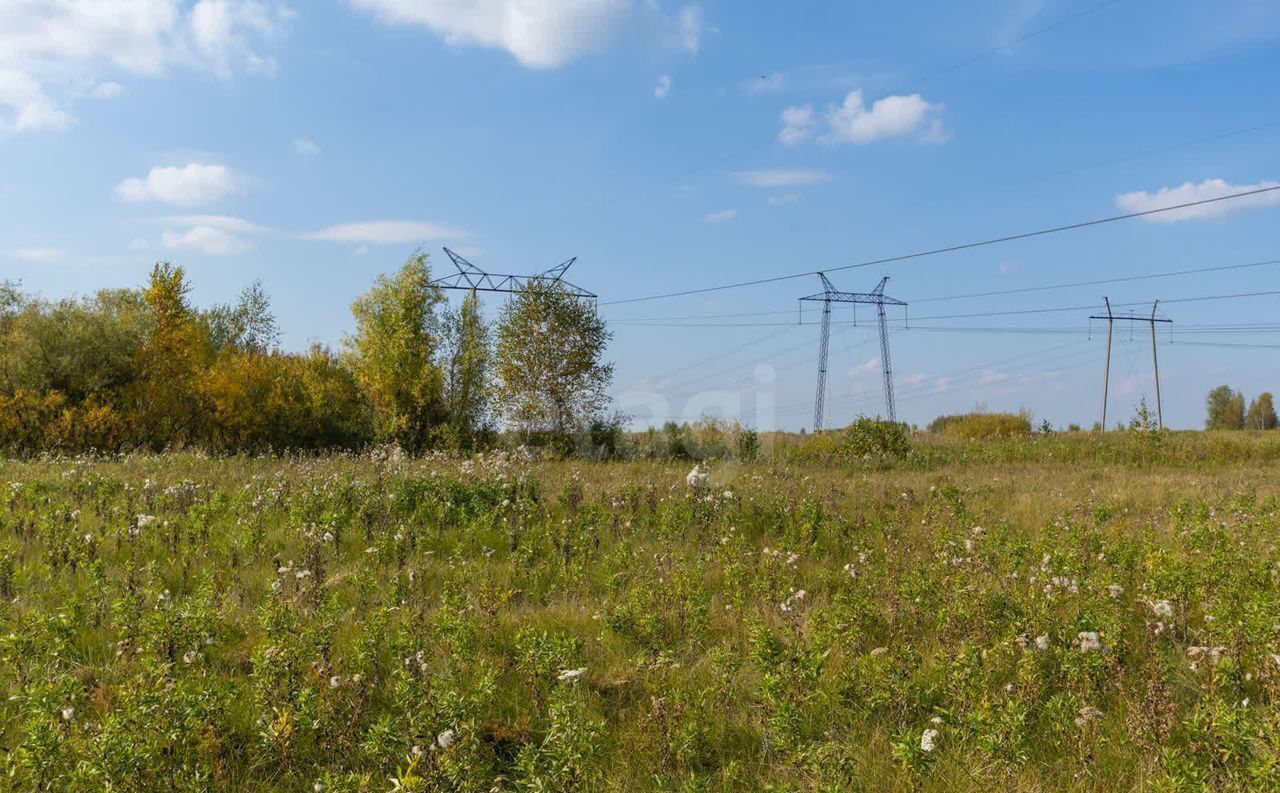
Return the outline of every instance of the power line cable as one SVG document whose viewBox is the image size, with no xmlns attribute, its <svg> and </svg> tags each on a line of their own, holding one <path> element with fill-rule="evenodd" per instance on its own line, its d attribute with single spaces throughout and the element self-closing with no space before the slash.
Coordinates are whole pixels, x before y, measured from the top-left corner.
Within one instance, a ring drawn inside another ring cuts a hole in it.
<svg viewBox="0 0 1280 793">
<path fill-rule="evenodd" d="M 910 304 L 968 299 L 980 297 L 999 296 L 1112 284 L 1254 268 L 1280 264 L 1280 259 L 1270 259 L 1238 264 L 1220 265 L 1119 277 L 1036 286 L 910 299 Z M 690 320 L 776 316 L 795 314 L 795 310 L 773 310 L 756 312 L 739 312 L 719 314 L 704 314 L 677 316 L 627 317 L 612 319 L 611 323 Z"/>
<path fill-rule="evenodd" d="M 1227 195 L 1079 222 L 923 251 L 826 268 L 821 271 L 816 270 L 701 288 L 601 302 L 601 305 L 615 305 L 650 301 L 719 291 L 778 282 L 816 275 L 820 272 L 834 272 L 898 262 L 1037 237 L 1154 215 L 1274 192 L 1280 189 L 1280 184 Z"/>
</svg>

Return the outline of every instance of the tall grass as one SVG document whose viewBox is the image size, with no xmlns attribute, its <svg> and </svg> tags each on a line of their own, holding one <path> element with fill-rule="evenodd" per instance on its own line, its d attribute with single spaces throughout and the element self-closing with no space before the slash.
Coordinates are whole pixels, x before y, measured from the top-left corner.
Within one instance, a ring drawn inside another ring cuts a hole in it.
<svg viewBox="0 0 1280 793">
<path fill-rule="evenodd" d="M 0 790 L 489 791 L 687 791 L 1276 789 L 1280 784 L 1280 555 L 1280 479 L 1268 434 L 1059 434 L 974 443 L 914 436 L 906 454 L 819 456 L 804 464 L 781 442 L 760 462 L 713 462 L 706 486 L 689 487 L 686 462 L 537 462 L 503 452 L 470 459 L 335 456 L 219 459 L 194 454 L 0 461 L 0 741 L 5 769 Z"/>
</svg>

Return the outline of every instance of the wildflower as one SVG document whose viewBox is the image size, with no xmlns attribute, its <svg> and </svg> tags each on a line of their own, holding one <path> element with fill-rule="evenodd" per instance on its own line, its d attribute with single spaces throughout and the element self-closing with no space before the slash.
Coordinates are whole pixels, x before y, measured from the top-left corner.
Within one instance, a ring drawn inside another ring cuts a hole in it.
<svg viewBox="0 0 1280 793">
<path fill-rule="evenodd" d="M 61 709 L 61 714 L 62 718 L 66 721 L 71 721 L 75 714 L 75 708 L 70 706 Z"/>
<path fill-rule="evenodd" d="M 920 747 L 922 751 L 928 753 L 933 751 L 935 747 L 935 740 L 939 733 L 937 729 L 930 728 L 925 730 L 922 734 L 920 742 Z"/>
<path fill-rule="evenodd" d="M 456 732 L 452 729 L 448 729 L 438 734 L 436 741 L 437 745 L 442 749 L 448 749 L 456 743 L 457 739 Z"/>
<path fill-rule="evenodd" d="M 558 676 L 558 680 L 565 682 L 575 681 L 588 670 L 584 667 L 582 668 L 561 670 L 560 674 Z"/>
<path fill-rule="evenodd" d="M 1187 649 L 1188 656 L 1195 658 L 1203 655 L 1208 657 L 1211 664 L 1216 666 L 1228 649 L 1224 646 L 1192 646 Z"/>
<path fill-rule="evenodd" d="M 700 462 L 686 475 L 686 482 L 688 486 L 696 490 L 699 490 L 706 486 L 708 478 L 707 472 Z"/>
<path fill-rule="evenodd" d="M 1086 705 L 1080 708 L 1079 715 L 1075 721 L 1077 726 L 1082 727 L 1091 722 L 1101 721 L 1104 715 L 1101 710 L 1093 706 Z"/>
<path fill-rule="evenodd" d="M 852 579 L 857 577 L 855 565 L 851 562 L 844 565 L 843 569 Z"/>
<path fill-rule="evenodd" d="M 334 675 L 329 678 L 329 684 L 330 688 L 336 689 L 340 686 L 342 681 L 340 676 Z"/>
<path fill-rule="evenodd" d="M 785 613 L 792 613 L 800 602 L 803 601 L 807 594 L 805 590 L 799 590 L 793 592 L 787 599 L 780 604 L 781 610 Z"/>
<path fill-rule="evenodd" d="M 930 719 L 930 723 L 937 725 L 943 724 L 943 719 L 939 716 L 935 716 Z"/>
<path fill-rule="evenodd" d="M 1082 631 L 1078 633 L 1079 650 L 1082 652 L 1097 652 L 1102 651 L 1103 647 L 1100 641 L 1098 633 L 1093 631 Z"/>
<path fill-rule="evenodd" d="M 1148 606 L 1156 616 L 1165 617 L 1171 617 L 1173 614 L 1173 605 L 1167 600 L 1159 600 L 1157 601 L 1148 601 Z"/>
<path fill-rule="evenodd" d="M 1050 641 L 1048 634 L 1042 634 L 1036 637 L 1035 642 L 1036 648 L 1041 651 L 1046 651 L 1049 649 Z"/>
<path fill-rule="evenodd" d="M 360 684 L 362 680 L 362 674 L 356 673 L 351 678 L 351 682 L 354 684 Z"/>
<path fill-rule="evenodd" d="M 1124 589 L 1122 586 L 1112 584 L 1106 587 L 1109 596 L 1114 600 L 1118 600 L 1123 595 Z"/>
<path fill-rule="evenodd" d="M 334 542 L 334 536 L 332 532 L 327 531 L 323 536 L 323 540 L 326 542 Z"/>
<path fill-rule="evenodd" d="M 282 589 L 282 582 L 278 580 L 273 580 L 271 586 L 273 592 L 280 592 Z"/>
<path fill-rule="evenodd" d="M 145 528 L 154 522 L 157 519 L 151 515 L 139 514 L 136 518 L 136 527 L 139 529 Z"/>
<path fill-rule="evenodd" d="M 183 659 L 184 663 L 189 665 L 193 663 L 196 659 L 198 655 L 197 651 L 193 650 L 189 650 L 184 654 Z"/>
<path fill-rule="evenodd" d="M 888 647 L 878 647 L 871 650 L 870 655 L 873 657 L 877 657 L 882 655 L 888 652 Z"/>
</svg>

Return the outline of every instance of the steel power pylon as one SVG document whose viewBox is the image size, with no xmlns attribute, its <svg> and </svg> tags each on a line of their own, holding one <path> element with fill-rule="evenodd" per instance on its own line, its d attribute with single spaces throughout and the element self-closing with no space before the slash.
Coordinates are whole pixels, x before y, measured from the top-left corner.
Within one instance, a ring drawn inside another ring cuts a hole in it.
<svg viewBox="0 0 1280 793">
<path fill-rule="evenodd" d="M 824 409 L 829 351 L 831 306 L 833 302 L 859 304 L 871 304 L 877 306 L 881 351 L 881 360 L 887 416 L 890 421 L 896 422 L 896 411 L 885 304 L 907 307 L 907 302 L 884 295 L 884 288 L 888 280 L 887 276 L 882 278 L 876 288 L 869 293 L 855 293 L 838 290 L 822 272 L 817 272 L 824 286 L 824 292 L 800 298 L 800 301 L 823 302 L 823 313 L 819 351 L 817 387 L 815 401 L 814 432 L 824 429 Z"/>
<path fill-rule="evenodd" d="M 563 285 L 570 295 L 595 300 L 597 295 L 568 282 L 562 277 L 577 258 L 572 258 L 543 273 L 525 276 L 488 273 L 445 246 L 444 250 L 459 272 L 431 281 L 432 285 L 444 289 L 452 289 L 506 293 L 518 292 L 530 284 L 541 283 L 557 283 Z"/>
<path fill-rule="evenodd" d="M 1158 427 L 1163 430 L 1162 408 L 1155 328 L 1157 323 L 1171 324 L 1173 320 L 1156 316 L 1158 300 L 1153 303 L 1150 315 L 1141 315 L 1133 311 L 1118 313 L 1113 311 L 1108 297 L 1104 297 L 1107 313 L 1103 315 L 1091 315 L 1090 320 L 1108 320 L 1106 363 L 1104 371 L 1104 388 L 1100 429 L 1105 433 L 1109 385 L 1109 378 L 1114 321 L 1140 322 L 1149 323 L 1151 332 L 1152 350 L 1157 407 Z"/>
</svg>

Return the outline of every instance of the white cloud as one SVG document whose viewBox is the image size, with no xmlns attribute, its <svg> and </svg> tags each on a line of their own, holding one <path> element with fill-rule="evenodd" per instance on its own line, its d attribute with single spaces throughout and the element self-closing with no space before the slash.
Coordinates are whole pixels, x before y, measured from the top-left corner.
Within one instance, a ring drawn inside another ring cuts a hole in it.
<svg viewBox="0 0 1280 793">
<path fill-rule="evenodd" d="M 293 13 L 280 6 L 271 6 L 257 0 L 199 0 L 189 13 L 189 27 L 193 46 L 205 62 L 220 76 L 229 76 L 235 63 L 242 63 L 247 70 L 264 73 L 274 73 L 276 66 L 274 58 L 256 52 L 251 41 L 252 36 L 267 38 L 274 34 L 280 20 L 288 18 Z"/>
<path fill-rule="evenodd" d="M 310 157 L 320 155 L 321 149 L 318 144 L 306 137 L 300 137 L 293 139 L 292 146 L 296 154 L 305 157 Z"/>
<path fill-rule="evenodd" d="M 918 94 L 888 96 L 875 101 L 868 109 L 864 104 L 862 91 L 854 90 L 847 95 L 841 105 L 829 109 L 827 119 L 831 129 L 823 140 L 834 143 L 867 143 L 886 138 L 904 135 L 919 130 L 932 114 L 939 110 L 940 106 L 927 102 Z M 927 130 L 926 135 L 935 141 L 946 134 L 940 124 L 934 124 Z"/>
<path fill-rule="evenodd" d="M 66 128 L 72 120 L 65 103 L 73 97 L 86 95 L 85 84 L 97 86 L 86 93 L 93 98 L 109 98 L 120 95 L 120 83 L 104 78 L 119 75 L 159 75 L 176 65 L 228 75 L 238 66 L 257 71 L 273 62 L 259 51 L 260 45 L 282 28 L 290 13 L 276 0 L 143 0 L 62 0 L 53 3 L 34 0 L 0 0 L 0 133 Z"/>
<path fill-rule="evenodd" d="M 656 40 L 692 53 L 699 49 L 703 25 L 701 10 L 696 6 L 684 7 L 673 19 L 665 15 L 654 0 L 448 0 L 348 0 L 354 7 L 368 11 L 385 24 L 422 26 L 432 31 L 453 46 L 477 46 L 507 50 L 524 66 L 534 68 L 557 68 L 579 57 L 606 49 L 625 26 L 632 39 L 643 36 L 647 25 L 657 32 Z"/>
<path fill-rule="evenodd" d="M 725 222 L 733 220 L 737 215 L 737 209 L 733 208 L 709 213 L 704 217 L 704 222 L 713 224 Z"/>
<path fill-rule="evenodd" d="M 793 145 L 808 139 L 812 134 L 814 123 L 812 106 L 806 104 L 802 106 L 785 107 L 781 115 L 783 127 L 779 134 L 779 141 L 786 145 Z"/>
<path fill-rule="evenodd" d="M 467 236 L 464 232 L 430 222 L 405 220 L 381 220 L 339 224 L 314 232 L 304 234 L 302 239 L 364 243 L 393 243 L 424 242 L 430 239 L 453 239 Z"/>
<path fill-rule="evenodd" d="M 263 232 L 263 227 L 241 218 L 223 215 L 194 214 L 190 215 L 173 215 L 160 218 L 162 222 L 171 227 L 162 232 L 160 243 L 166 249 L 191 249 L 207 255 L 238 255 L 247 252 L 253 248 L 252 244 L 236 235 Z"/>
<path fill-rule="evenodd" d="M 57 261 L 65 257 L 65 252 L 59 249 L 51 248 L 34 247 L 13 250 L 8 253 L 8 258 L 35 263 L 49 263 Z"/>
<path fill-rule="evenodd" d="M 799 193 L 790 192 L 782 194 L 768 196 L 768 205 L 777 206 L 792 204 L 799 202 L 801 197 Z"/>
<path fill-rule="evenodd" d="M 660 100 L 664 99 L 669 95 L 672 85 L 672 81 L 669 75 L 665 75 L 660 76 L 654 89 L 654 94 L 655 98 Z"/>
<path fill-rule="evenodd" d="M 880 361 L 879 357 L 873 357 L 865 362 L 854 367 L 849 370 L 848 375 L 851 379 L 856 379 L 865 374 L 872 372 L 878 372 L 880 369 Z"/>
<path fill-rule="evenodd" d="M 1207 179 L 1197 184 L 1188 182 L 1176 187 L 1166 187 L 1154 192 L 1139 191 L 1116 195 L 1115 202 L 1117 207 L 1126 212 L 1140 212 L 1268 188 L 1280 186 L 1280 181 L 1263 181 L 1253 184 L 1233 185 L 1222 179 Z M 1168 223 L 1186 220 L 1219 217 L 1247 208 L 1274 205 L 1280 203 L 1280 190 L 1150 215 L 1143 219 L 1153 222 Z"/>
<path fill-rule="evenodd" d="M 91 97 L 97 99 L 111 99 L 116 98 L 124 94 L 125 90 L 121 84 L 111 81 L 105 81 L 96 85 L 90 93 Z"/>
<path fill-rule="evenodd" d="M 238 255 L 253 249 L 251 244 L 225 230 L 208 226 L 195 226 L 183 232 L 167 230 L 162 233 L 161 242 L 165 248 L 174 249 L 190 248 L 207 255 Z"/>
<path fill-rule="evenodd" d="M 732 174 L 733 178 L 741 184 L 759 188 L 778 188 L 804 186 L 829 181 L 833 178 L 831 174 L 824 171 L 795 169 L 766 169 L 762 170 L 739 171 Z"/>
<path fill-rule="evenodd" d="M 240 178 L 224 165 L 191 163 L 183 167 L 154 167 L 142 178 L 133 177 L 125 179 L 115 189 L 116 195 L 128 202 L 159 201 L 181 206 L 193 206 L 213 202 L 240 189 Z"/>
<path fill-rule="evenodd" d="M 368 254 L 369 248 L 367 244 L 363 244 L 354 249 L 354 254 L 358 256 L 363 256 Z"/>
<path fill-rule="evenodd" d="M 697 6 L 686 6 L 680 12 L 677 19 L 677 28 L 680 46 L 685 51 L 696 54 L 700 48 L 701 37 L 704 30 L 704 24 L 702 10 Z"/>
</svg>

